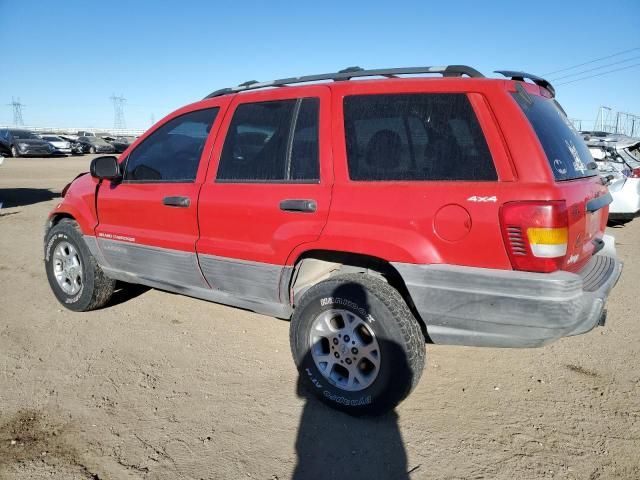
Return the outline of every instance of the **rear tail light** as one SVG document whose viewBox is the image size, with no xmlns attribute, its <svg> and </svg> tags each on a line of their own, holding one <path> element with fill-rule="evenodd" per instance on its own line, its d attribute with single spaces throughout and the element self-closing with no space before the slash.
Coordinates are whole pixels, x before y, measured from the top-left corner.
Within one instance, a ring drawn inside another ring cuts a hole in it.
<svg viewBox="0 0 640 480">
<path fill-rule="evenodd" d="M 631 173 L 630 177 L 633 178 L 640 178 L 640 167 L 636 168 L 634 168 Z"/>
<path fill-rule="evenodd" d="M 566 206 L 564 201 L 550 201 L 548 202 L 510 202 L 502 206 L 500 213 L 501 226 L 504 240 L 513 268 L 517 270 L 539 272 L 552 272 L 558 270 L 563 264 L 567 253 L 568 237 L 568 219 Z"/>
</svg>

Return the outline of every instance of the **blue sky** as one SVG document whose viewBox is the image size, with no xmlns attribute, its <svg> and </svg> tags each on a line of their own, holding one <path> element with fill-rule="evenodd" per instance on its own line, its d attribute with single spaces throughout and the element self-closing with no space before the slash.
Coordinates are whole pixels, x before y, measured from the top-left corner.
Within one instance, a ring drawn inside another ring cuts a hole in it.
<svg viewBox="0 0 640 480">
<path fill-rule="evenodd" d="M 199 99 L 213 90 L 252 79 L 261 80 L 333 71 L 355 64 L 366 68 L 457 64 L 472 65 L 486 74 L 500 68 L 521 69 L 539 75 L 640 46 L 640 1 L 489 1 L 365 1 L 263 2 L 169 1 L 56 1 L 0 0 L 0 44 L 2 51 L 0 73 L 0 124 L 12 122 L 11 96 L 18 97 L 26 106 L 23 111 L 25 125 L 113 127 L 113 108 L 109 98 L 114 93 L 126 96 L 125 119 L 129 128 L 145 128 L 179 106 Z M 600 105 L 640 114 L 640 66 L 557 87 L 558 97 L 570 116 L 592 122 Z M 549 76 L 553 78 L 625 59 L 632 59 L 610 68 L 619 68 L 640 63 L 640 49 L 608 60 Z"/>
</svg>

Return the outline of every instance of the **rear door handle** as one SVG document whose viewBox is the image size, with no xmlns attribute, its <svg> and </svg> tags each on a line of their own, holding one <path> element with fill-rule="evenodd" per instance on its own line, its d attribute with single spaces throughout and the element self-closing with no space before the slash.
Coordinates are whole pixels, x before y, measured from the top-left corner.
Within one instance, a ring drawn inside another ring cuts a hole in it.
<svg viewBox="0 0 640 480">
<path fill-rule="evenodd" d="M 190 197 L 174 196 L 170 196 L 168 197 L 164 197 L 163 202 L 165 206 L 177 207 L 186 208 L 190 206 Z"/>
<path fill-rule="evenodd" d="M 313 213 L 317 211 L 317 204 L 315 200 L 311 199 L 287 199 L 280 202 L 280 209 L 284 211 Z"/>
</svg>

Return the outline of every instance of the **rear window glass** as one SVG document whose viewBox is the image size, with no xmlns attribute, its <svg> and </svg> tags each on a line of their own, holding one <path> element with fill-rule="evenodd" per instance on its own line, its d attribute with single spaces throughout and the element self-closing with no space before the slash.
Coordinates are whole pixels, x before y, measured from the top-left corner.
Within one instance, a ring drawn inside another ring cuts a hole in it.
<svg viewBox="0 0 640 480">
<path fill-rule="evenodd" d="M 368 181 L 472 180 L 477 181 L 498 180 L 493 161 L 477 118 L 465 94 L 391 94 L 350 96 L 344 99 L 344 115 L 349 173 L 351 180 Z"/>
<path fill-rule="evenodd" d="M 590 164 L 595 165 L 593 158 L 581 135 L 573 126 L 555 100 L 533 95 L 517 92 L 514 97 L 524 112 L 540 141 L 556 180 L 568 180 L 590 176 L 597 174 L 597 168 L 589 169 Z"/>
</svg>

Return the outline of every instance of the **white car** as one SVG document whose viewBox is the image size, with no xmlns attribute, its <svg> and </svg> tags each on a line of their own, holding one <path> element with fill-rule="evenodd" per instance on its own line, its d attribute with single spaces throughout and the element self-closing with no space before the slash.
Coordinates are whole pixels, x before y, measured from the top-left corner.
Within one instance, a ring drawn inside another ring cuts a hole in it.
<svg viewBox="0 0 640 480">
<path fill-rule="evenodd" d="M 71 143 L 56 135 L 44 134 L 39 137 L 51 144 L 55 149 L 54 154 L 60 154 L 71 155 L 72 153 Z"/>
<path fill-rule="evenodd" d="M 609 176 L 609 190 L 614 200 L 609 206 L 609 219 L 618 222 L 627 222 L 640 215 L 640 161 L 635 160 L 633 154 L 629 153 L 629 146 L 640 145 L 640 140 L 633 143 L 627 142 L 606 142 L 602 141 L 588 143 L 589 149 L 598 166 L 601 176 L 605 177 Z"/>
</svg>

